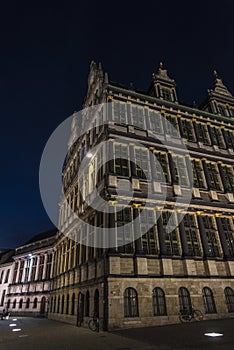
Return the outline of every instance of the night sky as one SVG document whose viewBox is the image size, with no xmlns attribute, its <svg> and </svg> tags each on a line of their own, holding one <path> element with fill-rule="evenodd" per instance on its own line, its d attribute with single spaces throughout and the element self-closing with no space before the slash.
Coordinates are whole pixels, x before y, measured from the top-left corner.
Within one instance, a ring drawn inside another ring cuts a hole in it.
<svg viewBox="0 0 234 350">
<path fill-rule="evenodd" d="M 1 135 L 0 139 L 1 151 L 1 177 L 0 188 L 1 200 L 0 223 L 0 247 L 15 247 L 23 243 L 33 235 L 53 227 L 43 207 L 39 192 L 38 173 L 40 159 L 45 143 L 55 128 L 76 110 L 81 110 L 86 92 L 86 84 L 90 60 L 101 61 L 104 69 L 109 73 L 110 80 L 128 85 L 132 81 L 136 89 L 147 90 L 153 71 L 157 70 L 160 60 L 164 62 L 170 76 L 176 80 L 178 95 L 181 102 L 192 104 L 194 100 L 198 104 L 205 98 L 207 89 L 212 86 L 213 78 L 212 73 L 215 68 L 229 88 L 234 94 L 234 0 L 210 1 L 156 1 L 131 1 L 88 1 L 49 2 L 32 2 L 9 1 L 7 5 L 1 5 L 0 14 L 0 87 Z"/>
</svg>

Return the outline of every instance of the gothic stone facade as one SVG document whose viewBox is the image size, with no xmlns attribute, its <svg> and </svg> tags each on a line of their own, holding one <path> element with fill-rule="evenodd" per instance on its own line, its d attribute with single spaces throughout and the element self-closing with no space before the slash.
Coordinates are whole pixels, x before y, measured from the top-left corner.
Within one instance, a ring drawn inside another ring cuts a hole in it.
<svg viewBox="0 0 234 350">
<path fill-rule="evenodd" d="M 215 72 L 214 90 L 209 90 L 207 99 L 198 109 L 180 104 L 177 97 L 175 82 L 168 75 L 162 64 L 157 72 L 153 74 L 151 84 L 147 93 L 111 83 L 101 67 L 92 62 L 88 82 L 88 90 L 84 107 L 100 104 L 95 115 L 91 121 L 84 113 L 81 128 L 88 123 L 92 128 L 76 140 L 77 121 L 75 114 L 72 126 L 70 147 L 63 171 L 63 183 L 66 200 L 60 204 L 60 229 L 65 233 L 58 236 L 55 247 L 55 257 L 49 314 L 50 318 L 85 326 L 93 312 L 98 313 L 102 330 L 108 329 L 177 323 L 179 310 L 193 306 L 203 311 L 207 319 L 234 316 L 234 247 L 233 238 L 234 196 L 233 158 L 234 152 L 234 98 Z M 127 231 L 121 237 L 116 233 L 116 246 L 109 249 L 85 246 L 70 239 L 71 235 L 81 242 L 82 236 L 90 234 L 73 225 L 72 210 L 93 226 L 94 234 L 97 227 L 118 228 L 136 218 L 148 201 L 152 201 L 151 207 L 139 221 L 139 225 L 151 222 L 153 227 L 142 236 L 129 240 Z M 95 187 L 114 210 L 108 214 L 92 209 L 92 198 Z M 192 198 L 187 211 L 175 206 L 175 200 L 192 187 Z M 109 139 L 112 148 L 113 160 L 108 161 L 100 168 L 100 162 L 105 159 L 105 146 L 96 151 L 94 147 Z M 77 177 L 77 172 L 82 161 L 89 152 L 91 157 L 79 184 Z M 108 103 L 108 120 L 112 120 L 111 124 L 98 126 L 98 117 L 104 125 L 107 111 L 102 103 Z M 178 152 L 182 144 L 186 145 L 190 155 L 185 157 Z M 124 210 L 117 210 L 121 198 L 130 202 Z M 166 229 L 170 218 L 176 226 L 169 234 Z M 130 182 L 134 192 L 131 198 L 127 195 Z M 117 191 L 120 183 L 126 185 L 126 191 Z M 192 170 L 187 169 L 188 156 L 192 165 Z M 156 158 L 162 167 L 158 168 L 151 154 Z M 162 201 L 162 192 L 166 192 L 166 200 Z M 152 137 L 152 128 L 158 137 Z M 148 193 L 157 194 L 151 198 Z M 136 146 L 136 141 L 144 146 Z"/>
</svg>

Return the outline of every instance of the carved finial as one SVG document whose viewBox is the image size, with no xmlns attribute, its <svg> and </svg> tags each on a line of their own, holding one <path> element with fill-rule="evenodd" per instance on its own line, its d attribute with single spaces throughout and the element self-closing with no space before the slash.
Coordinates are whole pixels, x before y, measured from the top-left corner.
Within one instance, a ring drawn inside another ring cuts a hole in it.
<svg viewBox="0 0 234 350">
<path fill-rule="evenodd" d="M 161 60 L 160 65 L 160 69 L 163 69 L 163 62 Z"/>
<path fill-rule="evenodd" d="M 214 70 L 213 73 L 215 78 L 218 78 L 218 74 L 216 70 Z"/>
</svg>

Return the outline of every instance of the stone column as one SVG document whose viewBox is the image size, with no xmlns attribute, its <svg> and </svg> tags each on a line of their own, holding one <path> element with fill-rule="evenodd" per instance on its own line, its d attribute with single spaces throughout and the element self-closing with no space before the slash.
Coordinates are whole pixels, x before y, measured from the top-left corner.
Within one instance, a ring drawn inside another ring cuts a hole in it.
<svg viewBox="0 0 234 350">
<path fill-rule="evenodd" d="M 182 215 L 183 218 L 183 214 L 178 213 L 178 219 L 180 222 L 179 225 L 179 229 L 181 245 L 182 251 L 182 255 L 186 257 L 189 256 L 189 252 L 188 247 L 186 233 L 183 221 L 180 221 L 180 220 Z"/>
<path fill-rule="evenodd" d="M 51 267 L 50 278 L 53 278 L 54 276 L 55 275 L 53 269 L 54 271 L 55 261 L 55 256 L 56 256 L 54 251 L 52 252 L 52 256 Z"/>
<path fill-rule="evenodd" d="M 19 283 L 19 278 L 20 264 L 20 260 L 18 260 L 18 265 L 16 277 L 15 283 Z"/>
<path fill-rule="evenodd" d="M 165 235 L 163 226 L 163 222 L 161 214 L 162 214 L 161 212 L 159 218 L 158 216 L 157 225 L 159 241 L 160 251 L 160 256 L 166 256 L 167 254 L 166 246 L 165 241 Z"/>
<path fill-rule="evenodd" d="M 176 174 L 175 167 L 172 155 L 171 153 L 168 153 L 168 157 L 170 172 L 171 179 L 172 185 L 175 184 L 179 184 L 177 183 Z"/>
<path fill-rule="evenodd" d="M 198 215 L 197 218 L 199 230 L 201 240 L 203 249 L 204 257 L 209 257 L 209 249 L 207 239 L 205 234 L 205 230 L 203 222 L 202 217 L 201 215 Z"/>
<path fill-rule="evenodd" d="M 44 280 L 46 277 L 47 266 L 48 254 L 44 254 L 44 263 L 42 276 L 42 280 Z"/>
<path fill-rule="evenodd" d="M 35 277 L 35 281 L 39 280 L 38 279 L 39 268 L 40 260 L 40 255 L 38 255 L 37 258 L 37 263 Z"/>
<path fill-rule="evenodd" d="M 230 253 L 228 247 L 228 246 L 225 235 L 222 224 L 221 219 L 220 217 L 216 217 L 216 222 L 218 229 L 219 236 L 221 244 L 223 250 L 223 254 L 225 258 L 229 258 L 230 257 Z"/>
<path fill-rule="evenodd" d="M 24 282 L 26 270 L 27 262 L 27 257 L 24 261 L 24 265 L 22 277 L 22 282 Z"/>
<path fill-rule="evenodd" d="M 204 172 L 207 185 L 208 190 L 212 189 L 211 188 L 211 185 L 209 173 L 207 168 L 206 159 L 202 159 L 202 163 Z"/>
</svg>

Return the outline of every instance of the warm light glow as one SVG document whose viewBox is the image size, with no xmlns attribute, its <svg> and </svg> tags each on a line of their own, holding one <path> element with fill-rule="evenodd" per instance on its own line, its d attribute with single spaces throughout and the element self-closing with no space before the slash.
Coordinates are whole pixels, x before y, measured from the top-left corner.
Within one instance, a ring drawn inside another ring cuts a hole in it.
<svg viewBox="0 0 234 350">
<path fill-rule="evenodd" d="M 93 156 L 91 152 L 88 152 L 86 156 L 88 158 L 92 158 L 92 156 Z"/>
<path fill-rule="evenodd" d="M 17 328 L 11 330 L 14 332 L 17 332 L 22 330 L 18 328 Z"/>
<path fill-rule="evenodd" d="M 221 333 L 212 332 L 211 333 L 207 333 L 203 334 L 206 336 L 213 337 L 219 337 L 224 335 Z"/>
<path fill-rule="evenodd" d="M 13 323 L 8 325 L 11 327 L 15 326 L 17 325 Z"/>
</svg>

